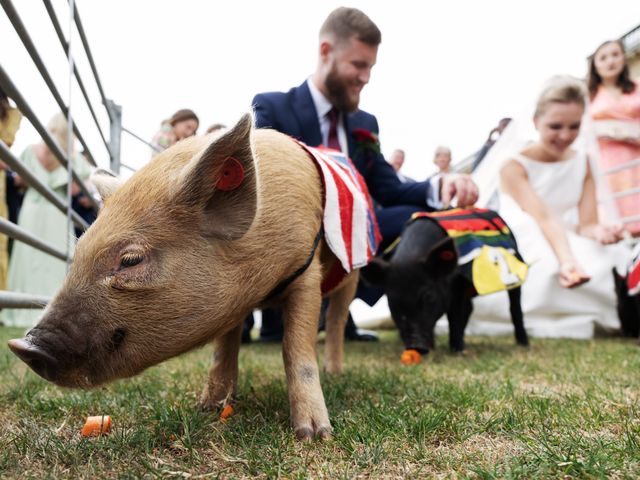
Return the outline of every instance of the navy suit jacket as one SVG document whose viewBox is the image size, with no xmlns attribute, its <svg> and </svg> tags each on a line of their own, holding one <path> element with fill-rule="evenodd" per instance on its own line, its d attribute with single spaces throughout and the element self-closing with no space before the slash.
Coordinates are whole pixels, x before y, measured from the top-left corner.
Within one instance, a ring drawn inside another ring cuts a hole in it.
<svg viewBox="0 0 640 480">
<path fill-rule="evenodd" d="M 426 203 L 427 193 L 430 186 L 428 182 L 402 183 L 398 178 L 395 171 L 385 160 L 382 154 L 358 148 L 352 133 L 354 129 L 365 129 L 377 135 L 379 130 L 375 116 L 361 110 L 345 115 L 344 121 L 348 144 L 349 154 L 356 168 L 364 178 L 371 195 L 376 202 L 385 207 L 400 205 L 415 205 L 431 210 Z M 252 103 L 255 110 L 257 128 L 272 128 L 302 141 L 310 146 L 318 146 L 322 144 L 322 137 L 317 113 L 306 81 L 301 85 L 286 92 L 274 92 L 262 93 L 255 96 Z"/>
</svg>

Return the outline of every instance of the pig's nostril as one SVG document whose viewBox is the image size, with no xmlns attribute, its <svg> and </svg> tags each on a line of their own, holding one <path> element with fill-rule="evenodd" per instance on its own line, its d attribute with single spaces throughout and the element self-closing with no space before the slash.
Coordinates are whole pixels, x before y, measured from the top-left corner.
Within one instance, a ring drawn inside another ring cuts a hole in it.
<svg viewBox="0 0 640 480">
<path fill-rule="evenodd" d="M 110 352 L 114 352 L 120 347 L 124 340 L 127 332 L 123 329 L 119 328 L 114 331 L 114 332 L 111 338 L 109 349 Z"/>
<path fill-rule="evenodd" d="M 50 381 L 55 381 L 57 374 L 57 360 L 41 348 L 23 339 L 15 339 L 9 341 L 9 346 L 11 350 L 33 370 L 44 378 Z"/>
</svg>

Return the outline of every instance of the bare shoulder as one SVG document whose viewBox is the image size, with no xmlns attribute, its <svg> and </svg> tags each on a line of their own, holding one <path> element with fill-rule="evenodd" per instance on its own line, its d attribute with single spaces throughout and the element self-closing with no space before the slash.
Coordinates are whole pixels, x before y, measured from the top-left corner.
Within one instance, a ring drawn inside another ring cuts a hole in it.
<svg viewBox="0 0 640 480">
<path fill-rule="evenodd" d="M 514 178 L 518 177 L 523 178 L 527 178 L 527 173 L 525 168 L 520 162 L 512 158 L 507 160 L 501 168 L 500 173 L 503 178 Z"/>
</svg>

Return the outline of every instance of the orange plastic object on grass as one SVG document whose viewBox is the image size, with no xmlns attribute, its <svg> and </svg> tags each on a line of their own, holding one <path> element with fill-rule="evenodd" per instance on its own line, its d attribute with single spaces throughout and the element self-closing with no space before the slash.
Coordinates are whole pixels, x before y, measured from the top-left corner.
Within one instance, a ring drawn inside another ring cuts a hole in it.
<svg viewBox="0 0 640 480">
<path fill-rule="evenodd" d="M 223 409 L 220 415 L 220 419 L 222 423 L 226 423 L 227 419 L 233 414 L 233 407 L 230 405 L 226 405 Z"/>
<path fill-rule="evenodd" d="M 89 416 L 86 421 L 82 429 L 82 436 L 85 437 L 93 436 L 97 436 L 108 433 L 111 429 L 112 423 L 111 417 L 107 415 L 101 416 Z"/>
<path fill-rule="evenodd" d="M 418 365 L 421 361 L 421 354 L 417 350 L 411 349 L 406 349 L 402 354 L 400 360 L 402 364 L 407 365 Z"/>
</svg>

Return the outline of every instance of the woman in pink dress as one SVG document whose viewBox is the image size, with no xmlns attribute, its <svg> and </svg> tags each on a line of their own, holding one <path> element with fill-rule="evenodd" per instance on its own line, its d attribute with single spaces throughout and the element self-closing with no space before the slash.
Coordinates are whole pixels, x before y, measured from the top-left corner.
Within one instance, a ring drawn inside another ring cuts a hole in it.
<svg viewBox="0 0 640 480">
<path fill-rule="evenodd" d="M 600 149 L 600 168 L 621 220 L 634 237 L 640 237 L 640 89 L 638 81 L 633 81 L 630 77 L 622 43 L 618 41 L 607 41 L 598 47 L 590 59 L 588 82 L 591 103 L 590 110 Z"/>
</svg>

